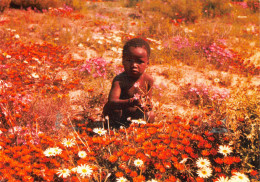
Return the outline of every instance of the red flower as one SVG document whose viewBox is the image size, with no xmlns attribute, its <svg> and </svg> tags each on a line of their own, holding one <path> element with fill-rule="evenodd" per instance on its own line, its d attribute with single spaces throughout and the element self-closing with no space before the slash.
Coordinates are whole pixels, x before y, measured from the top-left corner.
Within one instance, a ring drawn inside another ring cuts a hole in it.
<svg viewBox="0 0 260 182">
<path fill-rule="evenodd" d="M 224 160 L 223 162 L 223 159 L 222 159 L 218 157 L 218 158 L 215 159 L 215 162 L 218 164 L 223 164 Z"/>
</svg>

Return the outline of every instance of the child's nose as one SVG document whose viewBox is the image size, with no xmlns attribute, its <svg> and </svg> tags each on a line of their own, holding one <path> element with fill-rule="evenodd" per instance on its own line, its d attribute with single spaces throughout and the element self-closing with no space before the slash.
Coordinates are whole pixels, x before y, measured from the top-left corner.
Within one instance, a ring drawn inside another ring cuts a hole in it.
<svg viewBox="0 0 260 182">
<path fill-rule="evenodd" d="M 137 62 L 133 61 L 131 65 L 134 67 L 137 67 Z"/>
</svg>

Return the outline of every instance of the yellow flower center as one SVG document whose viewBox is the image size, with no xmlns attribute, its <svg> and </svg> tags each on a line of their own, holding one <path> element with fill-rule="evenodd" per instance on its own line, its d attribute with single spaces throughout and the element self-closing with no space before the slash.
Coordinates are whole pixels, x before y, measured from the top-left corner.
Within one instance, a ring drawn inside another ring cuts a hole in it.
<svg viewBox="0 0 260 182">
<path fill-rule="evenodd" d="M 82 169 L 82 172 L 85 173 L 88 171 L 86 169 Z"/>
</svg>

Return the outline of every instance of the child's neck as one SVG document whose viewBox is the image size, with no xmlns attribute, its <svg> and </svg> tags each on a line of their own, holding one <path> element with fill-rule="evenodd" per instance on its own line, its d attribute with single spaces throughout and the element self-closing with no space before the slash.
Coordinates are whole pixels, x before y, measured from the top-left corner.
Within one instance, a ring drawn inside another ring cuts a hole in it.
<svg viewBox="0 0 260 182">
<path fill-rule="evenodd" d="M 137 77 L 131 77 L 127 75 L 128 79 L 131 81 L 135 82 L 141 79 L 142 79 L 142 78 L 144 74 L 144 73 L 139 76 Z"/>
</svg>

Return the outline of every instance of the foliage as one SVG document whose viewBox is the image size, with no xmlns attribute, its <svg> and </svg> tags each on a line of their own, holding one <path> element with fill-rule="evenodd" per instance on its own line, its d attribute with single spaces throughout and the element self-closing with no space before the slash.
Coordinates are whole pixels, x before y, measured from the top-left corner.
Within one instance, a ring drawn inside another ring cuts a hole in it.
<svg viewBox="0 0 260 182">
<path fill-rule="evenodd" d="M 258 94 L 254 94 L 258 91 L 254 88 L 242 87 L 235 92 L 231 94 L 231 97 L 227 101 L 226 105 L 222 106 L 221 112 L 226 114 L 227 118 L 226 124 L 229 129 L 233 131 L 234 140 L 234 144 L 238 150 L 241 156 L 246 156 L 244 160 L 245 160 L 245 165 L 250 164 L 256 167 L 259 163 L 259 159 L 256 155 L 259 151 L 259 123 L 260 125 L 259 116 L 260 115 L 259 102 L 260 100 Z"/>
<path fill-rule="evenodd" d="M 203 5 L 202 11 L 204 16 L 211 17 L 211 18 L 216 17 L 223 16 L 223 15 L 231 13 L 232 9 L 230 5 L 230 2 L 225 0 L 205 0 L 207 1 L 202 1 L 202 7 Z"/>
</svg>

